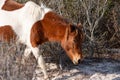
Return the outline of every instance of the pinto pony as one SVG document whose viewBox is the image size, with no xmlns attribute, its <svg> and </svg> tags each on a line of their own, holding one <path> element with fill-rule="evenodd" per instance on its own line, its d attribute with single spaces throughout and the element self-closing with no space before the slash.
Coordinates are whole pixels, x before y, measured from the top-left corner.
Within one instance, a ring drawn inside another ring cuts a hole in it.
<svg viewBox="0 0 120 80">
<path fill-rule="evenodd" d="M 70 59 L 71 59 L 74 64 L 78 64 L 79 60 L 83 59 L 82 58 L 82 52 L 81 47 L 83 36 L 82 29 L 81 31 L 81 26 L 75 25 L 71 23 L 59 15 L 54 12 L 49 8 L 43 6 L 39 6 L 36 4 L 30 1 L 25 4 L 21 4 L 16 2 L 12 0 L 0 0 L 3 1 L 0 5 L 0 40 L 9 42 L 12 39 L 16 39 L 17 42 L 20 42 L 26 45 L 27 46 L 24 52 L 24 56 L 25 58 L 29 56 L 31 52 L 32 52 L 36 59 L 39 67 L 41 67 L 43 71 L 45 79 L 46 77 L 47 79 L 47 74 L 44 60 L 42 56 L 39 52 L 39 50 L 38 46 L 43 43 L 49 41 L 55 41 L 60 43 L 62 47 L 66 52 L 66 53 Z"/>
</svg>

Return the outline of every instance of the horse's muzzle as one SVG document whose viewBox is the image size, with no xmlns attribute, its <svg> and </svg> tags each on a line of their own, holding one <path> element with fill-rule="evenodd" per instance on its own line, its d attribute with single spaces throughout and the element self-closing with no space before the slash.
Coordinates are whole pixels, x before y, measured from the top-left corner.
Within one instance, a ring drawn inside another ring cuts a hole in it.
<svg viewBox="0 0 120 80">
<path fill-rule="evenodd" d="M 76 65 L 80 63 L 81 63 L 81 62 L 83 59 L 79 57 L 78 57 L 76 58 L 72 61 L 75 65 Z"/>
</svg>

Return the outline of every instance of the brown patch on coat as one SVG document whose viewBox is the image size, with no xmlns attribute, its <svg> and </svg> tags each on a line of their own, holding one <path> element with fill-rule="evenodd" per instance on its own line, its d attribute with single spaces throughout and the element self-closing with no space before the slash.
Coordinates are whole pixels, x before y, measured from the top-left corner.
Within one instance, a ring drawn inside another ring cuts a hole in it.
<svg viewBox="0 0 120 80">
<path fill-rule="evenodd" d="M 61 41 L 64 36 L 66 27 L 68 22 L 66 22 L 68 21 L 64 19 L 60 16 L 55 13 L 51 12 L 49 12 L 46 14 L 45 15 L 43 20 L 40 20 L 34 24 L 31 30 L 31 35 L 30 36 L 31 42 L 33 47 L 37 47 L 38 45 L 44 43 L 42 42 L 51 41 L 56 41 L 61 42 Z"/>
<path fill-rule="evenodd" d="M 44 39 L 44 34 L 42 30 L 43 30 L 42 27 L 41 22 L 39 21 L 35 23 L 32 27 L 30 37 L 30 41 L 32 45 L 32 47 L 37 47 L 37 46 L 47 40 Z"/>
<path fill-rule="evenodd" d="M 9 42 L 14 41 L 16 39 L 16 35 L 14 31 L 12 30 L 11 26 L 5 25 L 7 26 L 4 26 L 0 27 L 0 41 Z"/>
<path fill-rule="evenodd" d="M 12 0 L 6 0 L 5 3 L 2 8 L 4 10 L 10 11 L 22 8 L 22 7 L 25 5 Z"/>
</svg>

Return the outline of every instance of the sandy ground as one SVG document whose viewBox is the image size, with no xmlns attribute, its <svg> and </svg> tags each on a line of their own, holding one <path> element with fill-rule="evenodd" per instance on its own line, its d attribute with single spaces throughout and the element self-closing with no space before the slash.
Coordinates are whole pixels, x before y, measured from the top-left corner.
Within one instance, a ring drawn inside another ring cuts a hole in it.
<svg viewBox="0 0 120 80">
<path fill-rule="evenodd" d="M 49 65 L 49 68 L 52 68 L 48 70 L 49 75 L 50 77 L 51 75 L 50 80 L 120 80 L 120 61 L 113 60 L 109 59 L 97 59 L 93 58 L 95 59 L 86 59 L 78 65 L 76 66 L 71 63 L 67 65 L 69 66 L 65 67 L 64 67 L 63 71 L 59 71 L 56 67 L 56 65 L 51 63 L 50 64 L 46 64 Z M 38 74 L 36 77 L 36 79 L 34 77 L 33 80 L 43 80 L 44 80 L 42 76 L 39 76 L 42 75 L 37 73 L 39 73 L 36 69 L 36 73 Z M 35 72 L 34 75 L 35 77 Z M 40 77 L 37 77 L 38 76 Z"/>
<path fill-rule="evenodd" d="M 49 76 L 49 80 L 120 80 L 120 61 L 115 60 L 111 59 L 102 59 L 94 58 L 90 59 L 86 58 L 78 65 L 73 65 L 72 62 L 65 60 L 63 60 L 64 63 L 63 70 L 58 69 L 57 66 L 57 65 L 52 62 L 57 60 L 50 61 L 50 59 L 48 59 L 49 63 L 46 63 L 47 67 L 47 69 Z M 16 48 L 13 48 L 15 47 L 9 49 L 9 46 L 6 50 L 6 45 L 4 50 L 4 46 L 3 46 L 1 47 L 0 48 L 0 80 L 44 80 L 43 78 L 43 74 L 40 69 L 36 68 L 36 60 L 31 55 L 29 59 L 28 58 L 25 65 L 22 65 L 21 63 L 21 59 L 23 51 L 17 51 L 16 53 Z M 53 56 L 54 58 L 57 56 Z"/>
<path fill-rule="evenodd" d="M 62 71 L 59 69 L 57 67 L 55 63 L 46 63 L 47 67 L 47 69 L 50 79 L 48 80 L 120 80 L 120 61 L 113 60 L 109 59 L 84 59 L 84 61 L 80 63 L 80 64 L 76 66 L 71 63 L 70 63 L 65 62 L 68 64 L 64 66 Z M 44 80 L 43 78 L 43 74 L 40 69 L 36 68 L 36 63 L 35 59 L 31 60 L 29 59 L 27 63 L 24 66 L 20 64 L 20 60 L 17 61 L 12 59 L 14 59 L 14 57 L 10 58 L 10 57 L 5 58 L 7 59 L 0 58 L 0 80 Z"/>
</svg>

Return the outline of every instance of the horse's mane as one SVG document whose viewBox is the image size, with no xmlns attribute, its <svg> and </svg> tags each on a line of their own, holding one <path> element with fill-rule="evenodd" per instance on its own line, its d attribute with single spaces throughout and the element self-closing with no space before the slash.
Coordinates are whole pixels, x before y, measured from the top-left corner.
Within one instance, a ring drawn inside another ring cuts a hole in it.
<svg viewBox="0 0 120 80">
<path fill-rule="evenodd" d="M 42 5 L 40 6 L 35 3 L 31 1 L 28 1 L 23 8 L 23 13 L 27 15 L 25 15 L 25 17 L 28 16 L 32 16 L 33 20 L 34 19 L 40 20 L 43 19 L 44 15 L 49 11 L 52 10 Z M 27 13 L 28 14 L 26 14 L 26 13 Z M 28 15 L 29 14 L 31 15 Z"/>
</svg>

